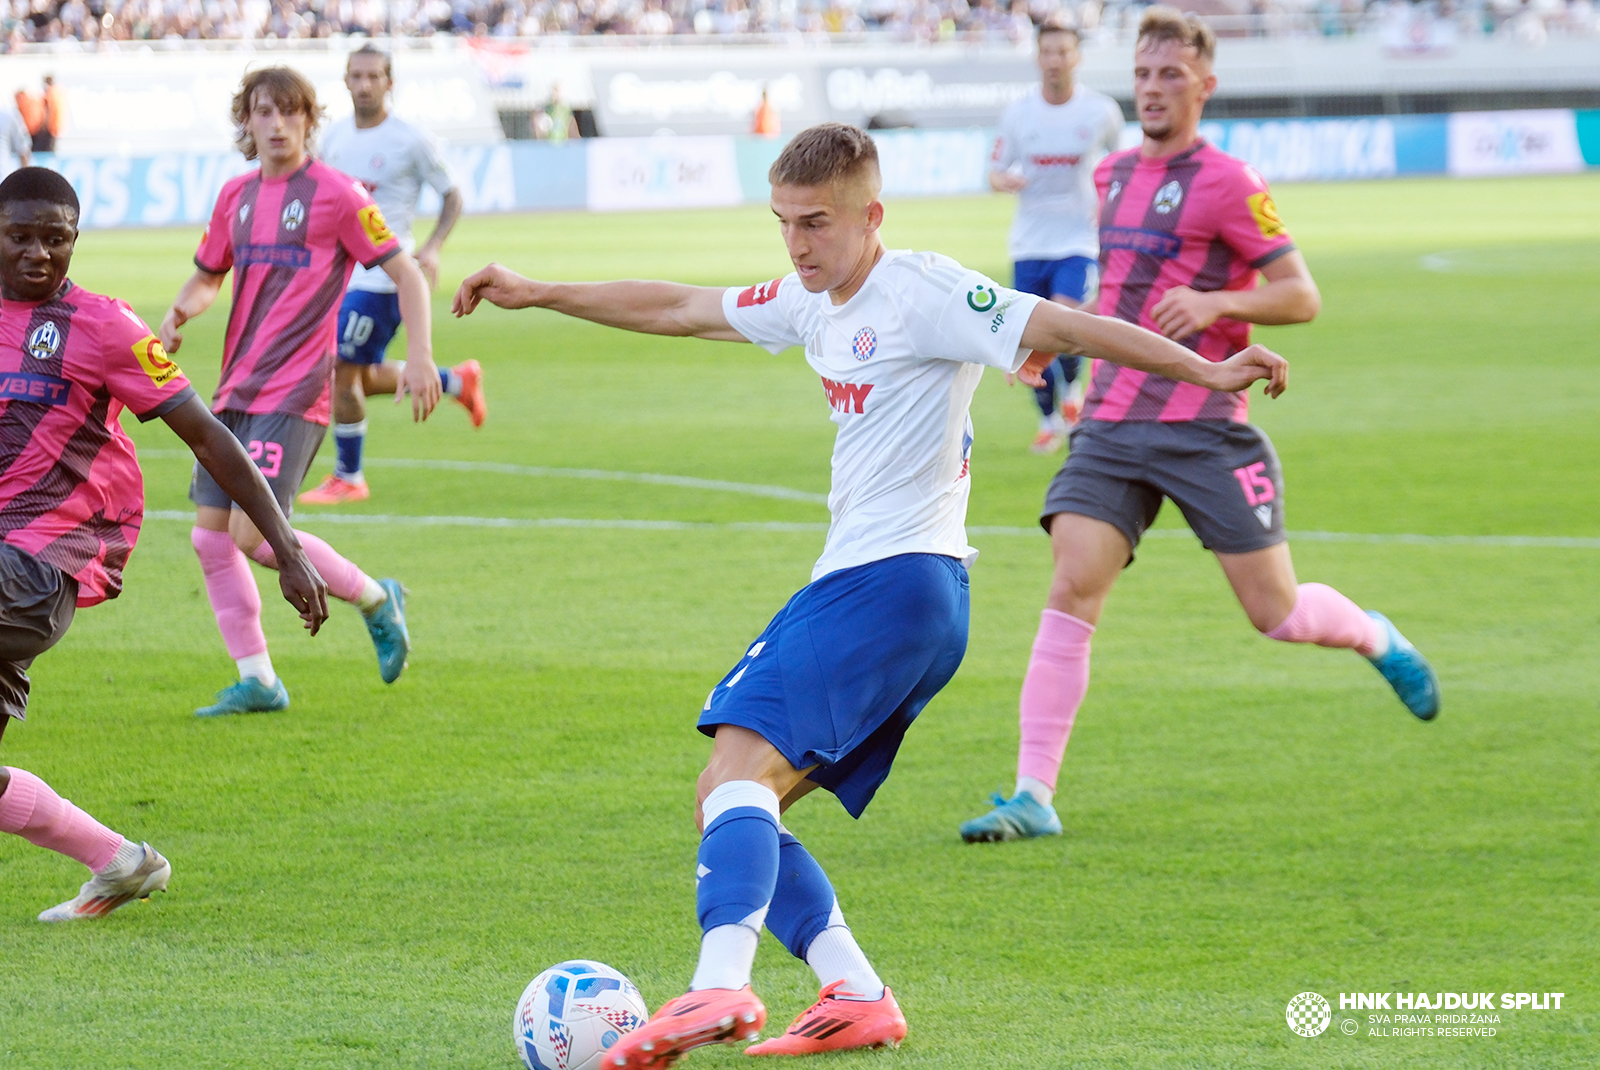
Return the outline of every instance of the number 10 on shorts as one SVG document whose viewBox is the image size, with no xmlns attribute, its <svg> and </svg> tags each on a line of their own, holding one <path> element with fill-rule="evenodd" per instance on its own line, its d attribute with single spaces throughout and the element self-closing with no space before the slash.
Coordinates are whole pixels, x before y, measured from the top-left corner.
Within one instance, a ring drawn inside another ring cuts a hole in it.
<svg viewBox="0 0 1600 1070">
<path fill-rule="evenodd" d="M 1266 462 L 1262 461 L 1233 470 L 1233 474 L 1240 483 L 1247 503 L 1252 507 L 1272 502 L 1276 495 L 1274 484 L 1270 478 L 1265 475 Z"/>
</svg>

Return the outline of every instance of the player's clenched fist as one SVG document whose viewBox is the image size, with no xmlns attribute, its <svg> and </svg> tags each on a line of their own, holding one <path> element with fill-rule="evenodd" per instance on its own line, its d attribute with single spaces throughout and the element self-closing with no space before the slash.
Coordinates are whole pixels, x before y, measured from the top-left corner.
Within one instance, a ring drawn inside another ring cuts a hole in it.
<svg viewBox="0 0 1600 1070">
<path fill-rule="evenodd" d="M 178 307 L 170 307 L 159 326 L 159 339 L 164 350 L 169 354 L 176 354 L 181 347 L 183 335 L 179 331 L 188 318 Z"/>
<path fill-rule="evenodd" d="M 492 263 L 463 281 L 452 303 L 452 310 L 455 316 L 460 317 L 471 314 L 484 299 L 500 308 L 517 309 L 528 307 L 533 303 L 531 295 L 532 285 L 531 281 L 498 263 Z"/>
<path fill-rule="evenodd" d="M 1288 386 L 1289 363 L 1286 359 L 1261 345 L 1254 344 L 1215 366 L 1220 375 L 1214 389 L 1231 392 L 1243 390 L 1257 380 L 1266 379 L 1265 395 L 1274 398 L 1280 396 Z"/>
<path fill-rule="evenodd" d="M 1219 318 L 1220 310 L 1215 293 L 1197 291 L 1182 285 L 1169 288 L 1150 310 L 1150 317 L 1165 336 L 1174 340 L 1188 337 L 1211 326 Z"/>
</svg>

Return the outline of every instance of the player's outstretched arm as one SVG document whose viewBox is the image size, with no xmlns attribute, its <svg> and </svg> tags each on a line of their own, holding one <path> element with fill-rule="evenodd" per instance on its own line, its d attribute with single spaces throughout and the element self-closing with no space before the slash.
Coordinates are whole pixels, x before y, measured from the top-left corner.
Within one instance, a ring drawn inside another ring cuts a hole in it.
<svg viewBox="0 0 1600 1070">
<path fill-rule="evenodd" d="M 328 615 L 326 585 L 306 556 L 272 494 L 268 484 L 237 438 L 207 410 L 199 398 L 192 396 L 162 418 L 187 443 L 197 459 L 232 501 L 238 504 L 275 551 L 282 594 L 314 636 Z"/>
<path fill-rule="evenodd" d="M 415 422 L 426 420 L 440 400 L 442 389 L 438 371 L 432 357 L 431 338 L 431 306 L 428 283 L 414 259 L 402 251 L 383 262 L 383 270 L 396 282 L 401 319 L 406 328 L 407 361 L 403 376 L 405 391 L 396 391 L 396 404 L 408 392 L 411 397 Z"/>
<path fill-rule="evenodd" d="M 1213 389 L 1232 392 L 1244 389 L 1257 380 L 1267 379 L 1266 395 L 1277 398 L 1288 386 L 1288 361 L 1264 347 L 1255 344 L 1224 362 L 1214 363 L 1172 341 L 1127 322 L 1074 310 L 1051 302 L 1039 302 L 1023 331 L 1021 346 L 1036 351 L 1019 370 L 1019 377 L 1031 384 L 1056 352 L 1072 352 Z"/>
<path fill-rule="evenodd" d="M 657 281 L 624 281 L 593 283 L 550 283 L 528 279 L 499 264 L 491 264 L 463 281 L 451 308 L 457 317 L 471 314 L 483 300 L 505 309 L 540 307 L 601 324 L 641 333 L 731 341 L 747 340 L 730 326 L 722 309 L 723 289 Z"/>
<path fill-rule="evenodd" d="M 186 281 L 166 313 L 159 328 L 159 336 L 163 349 L 170 354 L 179 352 L 182 342 L 181 327 L 189 320 L 203 313 L 216 299 L 226 275 L 197 269 L 190 279 Z"/>
</svg>

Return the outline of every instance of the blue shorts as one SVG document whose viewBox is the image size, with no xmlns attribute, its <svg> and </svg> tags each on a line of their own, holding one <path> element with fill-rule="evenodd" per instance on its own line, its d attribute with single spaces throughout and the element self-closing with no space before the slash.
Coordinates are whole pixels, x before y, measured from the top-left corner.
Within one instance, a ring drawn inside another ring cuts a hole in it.
<svg viewBox="0 0 1600 1070">
<path fill-rule="evenodd" d="M 808 778 L 834 793 L 852 816 L 859 817 L 887 776 L 905 732 L 923 708 L 953 676 L 964 655 L 968 638 L 969 584 L 966 568 L 955 558 L 915 552 L 833 572 L 809 584 L 789 600 L 730 673 L 712 690 L 697 724 L 702 732 L 713 737 L 718 725 L 731 724 L 755 731 L 777 748 L 796 770 L 817 765 Z"/>
<path fill-rule="evenodd" d="M 1049 299 L 1062 295 L 1074 301 L 1082 301 L 1093 288 L 1098 272 L 1098 264 L 1095 259 L 1083 256 L 1075 256 L 1057 260 L 1023 260 L 1014 262 L 1014 289 Z"/>
<path fill-rule="evenodd" d="M 371 365 L 382 364 L 386 350 L 400 326 L 401 320 L 398 294 L 351 290 L 346 292 L 339 313 L 338 328 L 338 357 L 341 362 Z"/>
</svg>

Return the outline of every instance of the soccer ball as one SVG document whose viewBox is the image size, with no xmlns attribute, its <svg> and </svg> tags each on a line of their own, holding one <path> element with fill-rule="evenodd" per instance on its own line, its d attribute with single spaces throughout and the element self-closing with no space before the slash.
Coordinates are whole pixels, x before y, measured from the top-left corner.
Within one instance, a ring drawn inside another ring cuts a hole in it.
<svg viewBox="0 0 1600 1070">
<path fill-rule="evenodd" d="M 551 967 L 533 979 L 518 1002 L 513 1021 L 513 1039 L 526 1070 L 599 1070 L 604 1053 L 623 1035 L 648 1021 L 649 1012 L 638 990 L 623 974 L 599 962 L 573 959 Z"/>
</svg>

